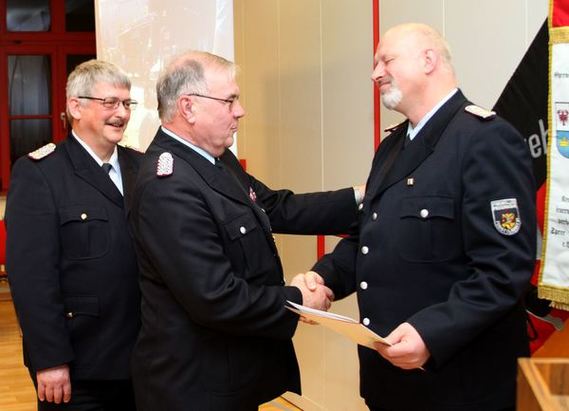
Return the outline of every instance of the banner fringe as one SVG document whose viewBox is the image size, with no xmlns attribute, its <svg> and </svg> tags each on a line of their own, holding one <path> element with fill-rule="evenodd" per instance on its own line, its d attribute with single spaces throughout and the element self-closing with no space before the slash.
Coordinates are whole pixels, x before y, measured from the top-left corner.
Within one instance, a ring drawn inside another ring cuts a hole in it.
<svg viewBox="0 0 569 411">
<path fill-rule="evenodd" d="M 538 298 L 552 300 L 551 306 L 565 311 L 569 311 L 569 289 L 565 288 L 555 288 L 544 284 L 540 284 L 538 288 Z"/>
</svg>

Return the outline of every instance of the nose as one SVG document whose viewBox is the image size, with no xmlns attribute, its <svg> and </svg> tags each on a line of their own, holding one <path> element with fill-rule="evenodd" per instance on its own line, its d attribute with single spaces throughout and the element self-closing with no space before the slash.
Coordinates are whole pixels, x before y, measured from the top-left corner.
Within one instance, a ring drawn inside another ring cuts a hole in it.
<svg viewBox="0 0 569 411">
<path fill-rule="evenodd" d="M 241 100 L 236 100 L 233 105 L 232 109 L 233 115 L 236 118 L 240 118 L 244 116 L 245 115 L 245 111 L 240 101 Z"/>
<path fill-rule="evenodd" d="M 378 82 L 385 74 L 385 66 L 382 62 L 378 62 L 375 67 L 372 73 L 371 78 L 374 82 Z"/>
</svg>

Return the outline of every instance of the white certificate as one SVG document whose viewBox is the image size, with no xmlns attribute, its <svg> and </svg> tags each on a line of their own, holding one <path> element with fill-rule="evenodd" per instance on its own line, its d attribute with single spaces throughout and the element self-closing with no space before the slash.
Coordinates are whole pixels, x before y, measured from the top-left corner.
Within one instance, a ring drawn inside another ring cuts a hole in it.
<svg viewBox="0 0 569 411">
<path fill-rule="evenodd" d="M 295 303 L 287 300 L 287 304 L 286 308 L 308 319 L 326 327 L 338 333 L 343 335 L 358 344 L 375 350 L 373 343 L 378 342 L 389 345 L 384 339 L 368 328 L 354 319 L 337 314 L 314 309 L 301 305 Z"/>
</svg>

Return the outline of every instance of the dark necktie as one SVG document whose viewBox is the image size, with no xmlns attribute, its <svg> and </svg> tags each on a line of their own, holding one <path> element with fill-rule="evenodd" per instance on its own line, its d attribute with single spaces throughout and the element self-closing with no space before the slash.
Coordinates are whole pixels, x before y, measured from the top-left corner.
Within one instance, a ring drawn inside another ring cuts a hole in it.
<svg viewBox="0 0 569 411">
<path fill-rule="evenodd" d="M 111 169 L 112 169 L 112 165 L 108 163 L 103 163 L 102 166 L 101 166 L 104 171 L 108 174 L 109 174 Z"/>
<path fill-rule="evenodd" d="M 404 144 L 404 148 L 406 148 L 411 142 L 412 141 L 410 137 L 410 134 L 408 133 L 405 138 Z"/>
</svg>

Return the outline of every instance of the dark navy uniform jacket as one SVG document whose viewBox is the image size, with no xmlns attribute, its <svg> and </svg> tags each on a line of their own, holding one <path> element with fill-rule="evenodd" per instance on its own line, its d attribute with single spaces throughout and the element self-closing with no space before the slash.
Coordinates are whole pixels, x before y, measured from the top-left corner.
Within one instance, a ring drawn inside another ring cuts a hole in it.
<svg viewBox="0 0 569 411">
<path fill-rule="evenodd" d="M 297 326 L 298 316 L 285 309 L 285 301 L 302 302 L 298 288 L 284 286 L 283 270 L 271 232 L 302 233 L 342 233 L 356 220 L 356 207 L 352 188 L 332 192 L 296 195 L 287 190 L 271 190 L 242 169 L 234 155 L 228 149 L 216 166 L 198 153 L 159 130 L 147 152 L 137 180 L 130 221 L 136 241 L 141 273 L 142 309 L 142 329 L 133 353 L 133 379 L 138 410 L 251 410 L 288 390 L 300 393 L 299 371 L 291 339 Z M 171 153 L 173 160 L 173 167 L 161 167 L 162 177 L 157 175 L 158 160 L 163 153 Z"/>
<path fill-rule="evenodd" d="M 405 371 L 393 366 L 373 350 L 359 346 L 361 394 L 369 405 L 390 410 L 498 410 L 513 405 L 515 400 L 516 357 L 529 355 L 525 312 L 520 302 L 531 276 L 536 253 L 535 190 L 528 150 L 521 136 L 499 116 L 486 119 L 465 110 L 469 104 L 460 90 L 430 119 L 412 142 L 403 149 L 407 126 L 406 121 L 383 141 L 375 155 L 360 216 L 359 234 L 340 243 L 332 253 L 314 266 L 339 298 L 357 291 L 361 321 L 380 335 L 386 335 L 403 322 L 408 322 L 419 332 L 431 354 L 424 370 Z"/>
<path fill-rule="evenodd" d="M 22 329 L 25 361 L 31 372 L 64 364 L 70 363 L 72 379 L 127 379 L 130 375 L 129 358 L 139 327 L 139 307 L 138 272 L 134 248 L 127 223 L 125 201 L 129 196 L 142 155 L 131 149 L 118 146 L 118 158 L 120 163 L 125 199 L 120 193 L 107 174 L 73 137 L 69 136 L 50 154 L 37 160 L 22 156 L 13 167 L 7 203 L 7 268 L 16 311 Z"/>
</svg>

